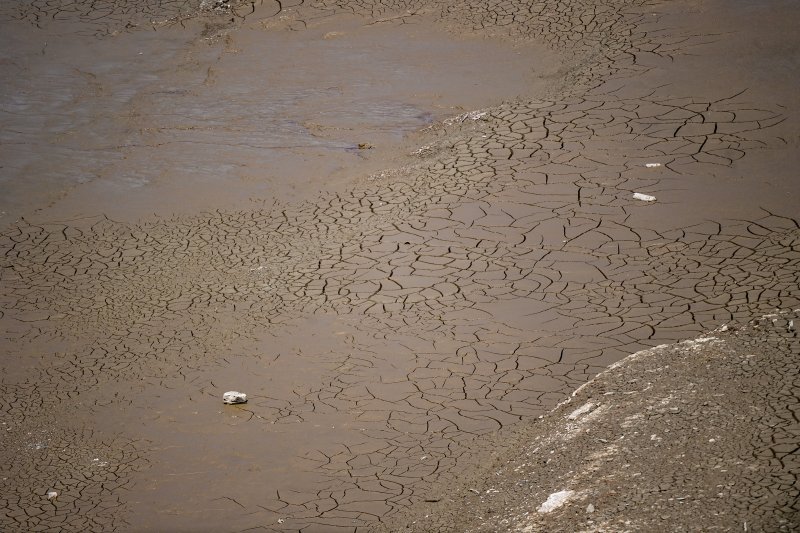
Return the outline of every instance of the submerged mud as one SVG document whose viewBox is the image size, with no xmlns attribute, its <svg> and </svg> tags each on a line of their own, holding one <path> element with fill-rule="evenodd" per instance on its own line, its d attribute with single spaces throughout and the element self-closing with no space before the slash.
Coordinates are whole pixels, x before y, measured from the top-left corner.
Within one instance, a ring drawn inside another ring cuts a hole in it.
<svg viewBox="0 0 800 533">
<path fill-rule="evenodd" d="M 166 27 L 147 32 L 142 30 L 99 39 L 76 34 L 73 24 L 37 31 L 24 24 L 6 23 L 0 38 L 0 74 L 5 78 L 0 94 L 5 109 L 0 148 L 4 194 L 0 201 L 0 221 L 4 226 L 22 217 L 44 221 L 106 214 L 120 221 L 137 221 L 154 214 L 168 216 L 225 208 L 250 208 L 277 200 L 285 202 L 316 198 L 318 192 L 341 189 L 389 165 L 403 165 L 404 135 L 465 110 L 516 98 L 547 82 L 540 77 L 556 70 L 555 56 L 542 46 L 496 42 L 473 36 L 453 36 L 424 18 L 412 25 L 371 25 L 359 17 L 343 14 L 322 18 L 299 33 L 254 22 L 236 27 L 208 15 L 186 23 L 190 28 Z"/>
<path fill-rule="evenodd" d="M 312 6 L 259 3 L 251 15 L 265 31 L 306 31 L 318 21 L 349 12 L 367 23 L 412 24 L 422 16 L 444 28 L 512 41 L 535 39 L 563 55 L 562 69 L 550 79 L 549 90 L 439 119 L 403 142 L 412 146 L 397 164 L 296 202 L 281 202 L 262 190 L 262 206 L 190 211 L 141 221 L 117 221 L 113 209 L 55 222 L 58 206 L 12 224 L 0 235 L 3 421 L 2 523 L 6 529 L 134 529 L 363 531 L 422 499 L 431 483 L 445 482 L 480 458 L 481 435 L 540 416 L 609 364 L 642 349 L 799 304 L 800 228 L 791 166 L 769 163 L 797 159 L 796 95 L 780 80 L 765 88 L 739 85 L 736 70 L 722 70 L 704 87 L 693 74 L 708 67 L 681 57 L 727 50 L 731 42 L 679 23 L 685 5 L 655 6 L 646 2 L 506 2 L 492 8 L 469 2 L 319 2 Z M 241 406 L 222 406 L 225 390 L 246 391 L 250 402 Z M 654 204 L 633 199 L 634 191 L 656 196 Z M 247 29 L 234 19 L 230 36 Z"/>
</svg>

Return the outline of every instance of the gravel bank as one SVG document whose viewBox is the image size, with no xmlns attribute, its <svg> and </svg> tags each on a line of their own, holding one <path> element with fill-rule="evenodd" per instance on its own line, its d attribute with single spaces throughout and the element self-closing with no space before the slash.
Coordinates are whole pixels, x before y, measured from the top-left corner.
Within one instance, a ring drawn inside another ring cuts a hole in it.
<svg viewBox="0 0 800 533">
<path fill-rule="evenodd" d="M 724 327 L 696 339 L 637 352 L 606 370 L 543 418 L 509 436 L 497 437 L 496 452 L 485 460 L 485 467 L 464 474 L 455 486 L 440 487 L 430 493 L 424 502 L 387 526 L 387 530 L 424 532 L 467 531 L 797 531 L 800 526 L 798 498 L 800 459 L 797 452 L 800 439 L 798 371 L 800 344 L 796 331 L 800 309 L 765 316 L 738 330 Z"/>
</svg>

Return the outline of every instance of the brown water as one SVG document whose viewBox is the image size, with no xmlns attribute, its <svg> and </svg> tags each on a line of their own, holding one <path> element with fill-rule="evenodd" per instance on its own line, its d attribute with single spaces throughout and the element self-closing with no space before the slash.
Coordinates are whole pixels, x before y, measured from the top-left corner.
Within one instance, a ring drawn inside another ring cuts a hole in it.
<svg viewBox="0 0 800 533">
<path fill-rule="evenodd" d="M 762 35 L 747 33 L 777 18 L 763 12 L 742 27 L 737 18 L 685 12 L 687 5 L 654 17 L 652 6 L 597 5 L 541 3 L 535 16 L 513 3 L 506 12 L 467 2 L 392 5 L 345 2 L 283 7 L 265 1 L 232 17 L 175 19 L 186 4 L 168 3 L 146 32 L 146 9 L 127 32 L 124 5 L 114 3 L 105 26 L 67 8 L 66 21 L 33 26 L 4 19 L 2 163 L 6 229 L 0 238 L 3 417 L 2 526 L 9 529 L 358 531 L 423 497 L 426 487 L 469 467 L 482 435 L 541 415 L 608 364 L 645 347 L 697 335 L 708 328 L 799 303 L 800 238 L 794 168 L 799 137 L 794 79 L 773 74 L 768 87 L 718 59 L 739 46 L 746 65 L 766 59 L 745 54 Z M 248 393 L 245 406 L 222 406 L 227 389 Z M 710 19 L 741 36 L 707 38 Z M 771 47 L 787 46 L 794 38 L 785 31 L 770 36 Z M 656 195 L 655 204 L 632 199 L 633 191 Z M 698 81 L 713 66 L 713 84 Z"/>
<path fill-rule="evenodd" d="M 174 28 L 126 33 L 103 39 L 75 36 L 75 27 L 37 31 L 26 25 L 6 23 L 1 40 L 0 76 L 4 79 L 0 96 L 5 112 L 0 149 L 4 193 L 0 206 L 5 223 L 46 210 L 46 219 L 103 214 L 130 221 L 155 213 L 165 215 L 313 197 L 321 190 L 333 190 L 392 164 L 400 164 L 405 135 L 446 117 L 527 94 L 545 85 L 541 77 L 553 71 L 555 55 L 540 46 L 506 44 L 477 37 L 455 37 L 423 20 L 408 25 L 369 25 L 361 18 L 339 15 L 310 24 L 301 32 L 266 28 L 253 21 L 235 32 L 193 22 L 193 31 Z"/>
</svg>

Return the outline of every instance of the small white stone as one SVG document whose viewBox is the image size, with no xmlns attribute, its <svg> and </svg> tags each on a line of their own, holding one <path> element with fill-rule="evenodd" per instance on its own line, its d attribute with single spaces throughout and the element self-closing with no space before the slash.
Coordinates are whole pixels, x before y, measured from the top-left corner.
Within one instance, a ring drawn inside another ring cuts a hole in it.
<svg viewBox="0 0 800 533">
<path fill-rule="evenodd" d="M 52 500 L 57 499 L 57 498 L 59 494 L 58 492 L 54 490 L 49 490 L 46 495 L 48 500 Z"/>
<path fill-rule="evenodd" d="M 543 502 L 537 510 L 538 513 L 548 513 L 564 505 L 573 495 L 575 491 L 569 490 L 563 490 L 561 491 L 550 494 L 545 502 Z"/>
<path fill-rule="evenodd" d="M 593 504 L 590 503 L 587 507 L 586 510 L 587 513 L 593 513 L 595 512 L 595 508 Z"/>
<path fill-rule="evenodd" d="M 632 198 L 639 200 L 647 202 L 652 202 L 656 200 L 656 197 L 653 196 L 640 193 L 634 193 Z"/>
<path fill-rule="evenodd" d="M 661 163 L 647 163 L 646 162 L 645 167 L 650 168 L 656 168 L 661 166 Z"/>
<path fill-rule="evenodd" d="M 223 398 L 223 402 L 226 404 L 239 404 L 247 402 L 247 394 L 235 391 L 229 391 L 224 393 Z"/>
<path fill-rule="evenodd" d="M 568 420 L 574 420 L 585 414 L 589 412 L 595 408 L 595 403 L 589 402 L 578 408 L 568 415 Z"/>
</svg>

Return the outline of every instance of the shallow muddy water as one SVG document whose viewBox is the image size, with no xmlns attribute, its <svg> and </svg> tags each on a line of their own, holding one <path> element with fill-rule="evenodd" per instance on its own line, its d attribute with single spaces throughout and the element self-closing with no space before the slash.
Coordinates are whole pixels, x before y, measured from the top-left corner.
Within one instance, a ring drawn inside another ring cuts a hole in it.
<svg viewBox="0 0 800 533">
<path fill-rule="evenodd" d="M 127 30 L 119 10 L 99 41 L 95 24 L 80 18 L 36 27 L 4 19 L 3 138 L 4 231 L 0 236 L 3 418 L 1 526 L 9 529 L 360 531 L 422 498 L 431 482 L 445 482 L 470 464 L 486 433 L 535 419 L 606 366 L 632 352 L 799 303 L 800 227 L 792 166 L 773 163 L 797 158 L 797 97 L 788 81 L 776 78 L 770 87 L 739 85 L 737 69 L 719 68 L 714 86 L 698 84 L 700 51 L 716 59 L 732 41 L 707 42 L 700 22 L 686 23 L 684 11 L 653 13 L 653 5 L 603 4 L 587 15 L 585 2 L 541 3 L 535 13 L 520 3 L 489 10 L 480 2 L 370 3 L 331 2 L 283 7 L 264 1 L 229 24 L 228 11 Z M 225 407 L 220 400 L 227 389 L 248 393 L 248 404 Z M 634 191 L 656 196 L 655 203 L 635 200 Z M 183 12 L 169 3 L 161 21 Z M 733 19 L 727 21 L 731 34 L 744 31 Z"/>
<path fill-rule="evenodd" d="M 193 22 L 194 31 L 173 28 L 125 33 L 103 39 L 79 36 L 61 25 L 43 30 L 6 22 L 0 46 L 3 83 L 0 104 L 4 112 L 1 149 L 3 198 L 0 204 L 4 223 L 47 209 L 47 219 L 103 214 L 130 222 L 155 213 L 164 215 L 243 206 L 272 201 L 313 197 L 319 191 L 339 188 L 382 168 L 402 150 L 405 135 L 448 116 L 532 93 L 544 85 L 543 77 L 553 71 L 555 54 L 540 46 L 505 43 L 450 34 L 421 19 L 411 24 L 369 24 L 364 19 L 340 14 L 308 24 L 302 32 L 268 28 L 254 22 L 232 33 L 227 28 Z"/>
</svg>

